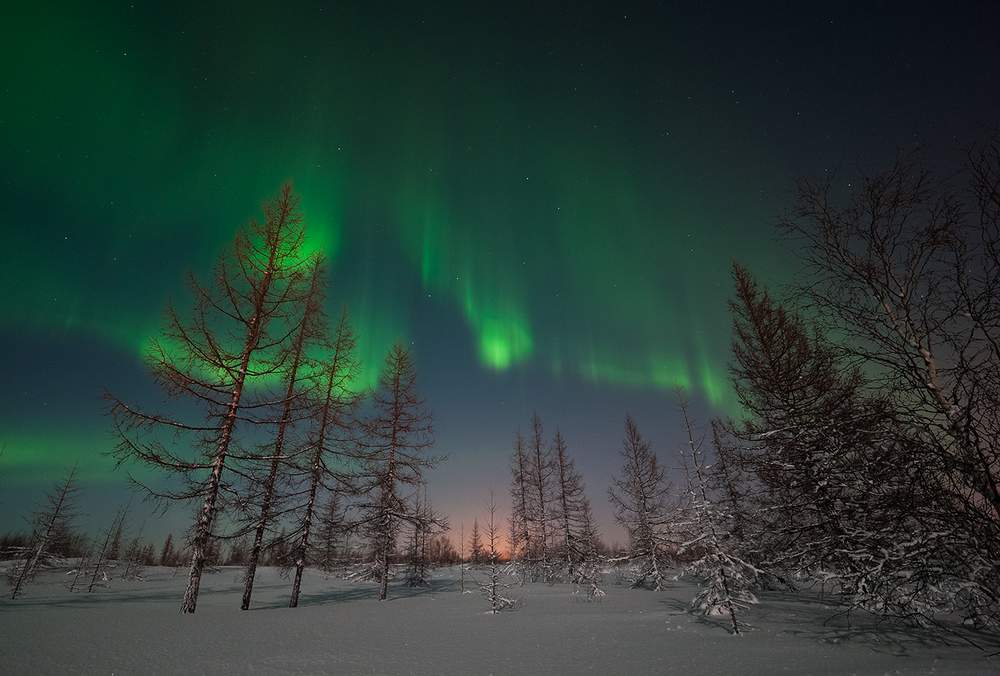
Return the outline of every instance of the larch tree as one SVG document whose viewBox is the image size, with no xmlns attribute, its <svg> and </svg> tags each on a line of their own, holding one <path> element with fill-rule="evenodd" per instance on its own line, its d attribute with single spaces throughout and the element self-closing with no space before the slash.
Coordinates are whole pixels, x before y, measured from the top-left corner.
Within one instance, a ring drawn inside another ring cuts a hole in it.
<svg viewBox="0 0 1000 676">
<path fill-rule="evenodd" d="M 290 510 L 295 522 L 295 528 L 290 535 L 296 540 L 292 553 L 294 569 L 293 583 L 289 607 L 297 607 L 303 573 L 314 548 L 314 529 L 321 519 L 318 499 L 322 492 L 354 491 L 355 476 L 360 470 L 359 462 L 363 455 L 355 450 L 357 442 L 355 410 L 359 399 L 354 390 L 359 365 L 354 355 L 356 340 L 345 311 L 338 322 L 329 356 L 319 367 L 313 414 L 316 426 L 308 443 L 296 456 L 293 462 L 298 479 L 303 485 L 294 497 L 300 502 Z"/>
<path fill-rule="evenodd" d="M 55 538 L 62 532 L 68 532 L 76 515 L 75 502 L 78 496 L 79 490 L 76 479 L 77 471 L 75 465 L 46 497 L 45 506 L 33 515 L 32 520 L 33 532 L 26 558 L 19 564 L 13 567 L 8 574 L 12 587 L 11 598 L 15 600 L 40 567 L 46 564 L 51 555 L 50 548 Z"/>
<path fill-rule="evenodd" d="M 648 442 L 641 435 L 632 417 L 627 415 L 625 423 L 625 437 L 621 451 L 622 469 L 619 477 L 612 477 L 612 485 L 609 490 L 609 497 L 619 524 L 625 529 L 629 539 L 629 549 L 627 558 L 634 567 L 632 585 L 638 587 L 650 581 L 656 591 L 661 588 L 669 561 L 668 548 L 671 542 L 666 531 L 669 525 L 668 504 L 670 488 L 665 476 L 663 467 L 659 463 Z"/>
<path fill-rule="evenodd" d="M 175 565 L 176 555 L 173 542 L 173 533 L 168 533 L 162 547 L 159 559 L 159 566 L 167 567 Z"/>
<path fill-rule="evenodd" d="M 406 579 L 408 586 L 426 586 L 429 582 L 431 560 L 428 550 L 428 543 L 441 520 L 439 515 L 435 513 L 426 495 L 426 484 L 424 484 L 422 497 L 418 490 L 414 497 L 414 513 L 418 517 L 411 522 L 411 537 L 408 555 L 408 569 Z"/>
<path fill-rule="evenodd" d="M 337 487 L 327 492 L 326 498 L 321 509 L 316 547 L 317 551 L 316 556 L 317 562 L 324 571 L 330 572 L 335 568 L 342 555 L 343 539 L 348 527 L 347 517 L 343 503 L 344 492 Z"/>
<path fill-rule="evenodd" d="M 551 519 L 551 500 L 553 476 L 553 466 L 550 450 L 545 441 L 542 420 L 535 413 L 532 417 L 532 432 L 529 444 L 527 464 L 529 484 L 526 520 L 536 552 L 531 552 L 531 556 L 546 567 L 549 557 L 549 523 Z"/>
<path fill-rule="evenodd" d="M 935 616 L 960 614 L 972 626 L 1000 626 L 1000 450 L 1000 188 L 1000 134 L 970 149 L 965 172 L 944 181 L 935 180 L 914 154 L 901 154 L 891 166 L 841 187 L 829 178 L 799 182 L 798 200 L 781 227 L 798 245 L 808 273 L 785 304 L 774 301 L 740 268 L 734 271 L 738 295 L 732 306 L 735 323 L 733 381 L 747 415 L 727 430 L 739 443 L 730 457 L 745 480 L 740 489 L 755 518 L 747 519 L 745 540 L 754 542 L 762 561 L 837 588 L 850 605 L 909 620 L 932 622 Z"/>
<path fill-rule="evenodd" d="M 588 548 L 585 543 L 584 532 L 585 525 L 591 522 L 586 513 L 589 509 L 582 475 L 577 471 L 574 461 L 569 455 L 567 445 L 559 430 L 557 430 L 553 442 L 553 455 L 552 460 L 554 472 L 553 516 L 561 537 L 560 554 L 568 570 L 568 574 L 572 576 L 576 565 L 585 559 Z"/>
<path fill-rule="evenodd" d="M 181 608 L 183 613 L 195 613 L 206 556 L 217 535 L 214 529 L 218 515 L 231 501 L 242 508 L 238 487 L 229 475 L 240 476 L 230 459 L 252 459 L 238 448 L 235 435 L 239 424 L 268 425 L 275 423 L 267 413 L 276 403 L 247 396 L 248 385 L 283 373 L 287 342 L 293 334 L 311 261 L 303 256 L 304 227 L 291 186 L 285 185 L 277 198 L 265 204 L 263 221 L 254 221 L 236 236 L 235 242 L 216 267 L 212 286 L 206 287 L 191 276 L 194 306 L 186 319 L 170 306 L 162 338 L 153 341 L 146 360 L 156 380 L 170 396 L 189 398 L 205 412 L 204 422 L 193 422 L 167 415 L 146 412 L 112 396 L 112 417 L 120 441 L 116 451 L 119 462 L 133 461 L 180 476 L 184 486 L 178 489 L 157 489 L 130 477 L 152 496 L 163 501 L 201 501 L 190 539 L 191 561 L 189 577 Z M 179 436 L 191 440 L 180 451 L 172 448 L 180 443 Z"/>
<path fill-rule="evenodd" d="M 922 546 L 906 553 L 900 548 L 899 529 L 919 531 L 929 514 L 922 513 L 939 499 L 924 478 L 937 475 L 926 454 L 920 453 L 899 427 L 890 398 L 867 386 L 860 370 L 838 356 L 835 348 L 820 331 L 810 328 L 802 317 L 778 303 L 742 267 L 734 266 L 736 297 L 731 306 L 734 325 L 733 364 L 734 389 L 746 413 L 742 421 L 729 425 L 727 431 L 737 442 L 737 451 L 718 446 L 730 482 L 743 473 L 743 485 L 725 489 L 750 509 L 751 518 L 741 520 L 742 537 L 748 544 L 744 557 L 762 569 L 783 577 L 818 578 L 841 589 L 863 607 L 884 605 L 892 585 L 878 584 L 871 577 L 872 570 L 916 571 L 939 565 Z"/>
<path fill-rule="evenodd" d="M 288 463 L 286 444 L 290 429 L 301 415 L 305 405 L 303 400 L 308 380 L 301 374 L 308 359 L 308 347 L 325 339 L 325 318 L 322 307 L 324 297 L 322 259 L 317 256 L 313 261 L 308 290 L 305 295 L 301 319 L 288 351 L 287 370 L 284 374 L 285 390 L 281 405 L 281 412 L 277 422 L 274 442 L 268 449 L 268 455 L 261 459 L 267 464 L 267 472 L 260 484 L 259 497 L 250 501 L 257 503 L 258 511 L 256 515 L 253 541 L 248 553 L 241 607 L 245 611 L 250 607 L 255 576 L 267 534 L 276 515 L 276 492 L 279 476 Z"/>
<path fill-rule="evenodd" d="M 375 557 L 375 572 L 379 581 L 379 600 L 386 600 L 390 573 L 390 559 L 402 523 L 414 524 L 424 518 L 415 511 L 414 498 L 423 485 L 425 473 L 436 466 L 440 459 L 426 456 L 426 452 L 433 443 L 431 417 L 417 392 L 415 368 L 409 353 L 398 343 L 388 354 L 373 397 L 373 412 L 365 422 L 363 444 L 368 485 L 367 495 L 362 504 L 364 526 L 372 543 Z"/>
<path fill-rule="evenodd" d="M 138 564 L 142 554 L 142 545 L 141 540 L 145 525 L 144 521 L 140 526 L 139 530 L 135 537 L 131 540 L 126 550 L 126 564 L 122 573 L 121 580 L 129 579 L 130 575 L 134 577 L 141 575 L 141 568 Z"/>
<path fill-rule="evenodd" d="M 592 561 L 597 559 L 601 555 L 603 547 L 600 532 L 593 515 L 591 504 L 588 498 L 584 497 L 581 513 L 582 517 L 581 530 L 581 539 L 583 560 L 588 561 Z"/>
<path fill-rule="evenodd" d="M 679 520 L 673 525 L 685 540 L 678 547 L 678 554 L 684 554 L 688 550 L 696 553 L 695 558 L 684 566 L 684 572 L 701 579 L 701 589 L 691 603 L 692 610 L 706 616 L 728 616 L 731 634 L 739 635 L 744 624 L 739 618 L 739 614 L 757 601 L 753 589 L 758 586 L 758 569 L 744 560 L 739 554 L 740 542 L 732 534 L 733 515 L 727 511 L 728 501 L 711 495 L 711 468 L 704 459 L 704 437 L 696 439 L 686 398 L 678 392 L 678 405 L 686 435 L 686 444 L 678 450 L 685 479 L 685 486 L 678 511 Z"/>
<path fill-rule="evenodd" d="M 123 542 L 127 521 L 128 514 L 130 510 L 132 498 L 130 497 L 128 501 L 118 514 L 112 534 L 107 548 L 106 555 L 107 560 L 116 560 L 121 559 Z"/>
<path fill-rule="evenodd" d="M 530 556 L 533 549 L 529 525 L 530 513 L 529 506 L 531 486 L 530 470 L 523 436 L 519 431 L 515 439 L 513 455 L 511 461 L 511 481 L 510 486 L 511 506 L 510 529 L 511 527 L 510 546 L 512 559 L 520 560 Z"/>
<path fill-rule="evenodd" d="M 470 557 L 471 563 L 477 565 L 482 563 L 483 555 L 483 546 L 478 523 L 478 519 L 474 519 L 473 527 L 471 532 L 469 544 L 470 548 Z"/>
<path fill-rule="evenodd" d="M 487 508 L 488 519 L 486 525 L 486 531 L 485 546 L 483 555 L 488 566 L 488 576 L 480 586 L 480 591 L 488 603 L 492 614 L 496 614 L 515 605 L 515 600 L 505 597 L 505 591 L 510 585 L 502 581 L 503 573 L 499 548 L 501 526 L 496 517 L 496 504 L 492 490 Z"/>
<path fill-rule="evenodd" d="M 113 521 L 105 531 L 102 545 L 97 554 L 87 591 L 88 593 L 92 593 L 100 578 L 108 579 L 104 566 L 110 559 L 109 555 L 115 535 L 121 532 L 121 525 L 125 518 L 127 507 L 121 509 L 117 512 Z"/>
</svg>

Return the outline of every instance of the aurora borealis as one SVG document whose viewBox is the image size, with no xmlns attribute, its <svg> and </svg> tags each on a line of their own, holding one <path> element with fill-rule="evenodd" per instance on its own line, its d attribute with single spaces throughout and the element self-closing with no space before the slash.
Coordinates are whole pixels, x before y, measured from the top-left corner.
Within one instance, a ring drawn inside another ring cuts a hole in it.
<svg viewBox="0 0 1000 676">
<path fill-rule="evenodd" d="M 777 241 L 772 224 L 789 204 L 794 177 L 886 161 L 900 145 L 919 143 L 946 159 L 996 121 L 996 67 L 1000 60 L 986 7 L 939 17 L 910 7 L 861 18 L 850 9 L 682 10 L 650 3 L 583 7 L 575 3 L 481 8 L 355 3 L 177 4 L 113 2 L 9 9 L 3 32 L 4 69 L 0 126 L 4 310 L 0 318 L 4 376 L 0 397 L 0 484 L 28 496 L 77 459 L 88 484 L 108 488 L 87 505 L 95 520 L 112 511 L 125 488 L 104 453 L 111 443 L 100 395 L 104 389 L 153 397 L 140 360 L 169 298 L 186 307 L 185 273 L 207 274 L 223 244 L 287 178 L 301 195 L 312 248 L 327 254 L 330 270 L 329 309 L 350 308 L 368 381 L 395 340 L 410 344 L 446 462 L 430 481 L 434 500 L 446 513 L 479 508 L 488 489 L 506 490 L 509 443 L 534 410 L 565 435 L 585 474 L 599 518 L 610 527 L 603 498 L 627 409 L 664 452 L 676 438 L 670 391 L 687 390 L 701 418 L 737 413 L 727 384 L 729 261 L 735 256 L 770 283 L 789 275 L 787 243 Z M 18 515 L 1 505 L 3 528 L 17 527 Z"/>
</svg>

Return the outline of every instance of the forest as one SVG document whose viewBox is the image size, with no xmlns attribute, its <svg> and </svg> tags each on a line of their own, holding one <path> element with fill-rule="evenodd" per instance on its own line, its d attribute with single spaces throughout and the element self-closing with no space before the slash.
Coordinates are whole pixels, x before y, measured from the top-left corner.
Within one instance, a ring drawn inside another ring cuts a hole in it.
<svg viewBox="0 0 1000 676">
<path fill-rule="evenodd" d="M 628 542 L 611 546 L 601 538 L 583 476 L 561 431 L 549 431 L 538 413 L 513 438 L 507 496 L 482 496 L 489 516 L 466 532 L 434 508 L 426 477 L 446 458 L 433 455 L 432 415 L 418 388 L 417 365 L 404 344 L 387 353 L 375 388 L 359 387 L 355 336 L 348 308 L 332 319 L 323 310 L 329 287 L 322 256 L 306 251 L 307 227 L 289 184 L 235 238 L 208 276 L 190 275 L 187 305 L 168 307 L 162 332 L 146 354 L 148 373 L 171 405 L 162 410 L 107 394 L 108 420 L 118 442 L 111 452 L 134 487 L 135 499 L 193 512 L 189 531 L 154 545 L 124 505 L 102 533 L 86 534 L 77 529 L 78 469 L 70 467 L 29 519 L 30 531 L 6 534 L 0 542 L 12 599 L 30 598 L 34 581 L 48 571 L 61 571 L 62 584 L 74 594 L 99 594 L 124 580 L 141 581 L 147 568 L 166 567 L 187 578 L 179 603 L 184 614 L 196 612 L 203 577 L 230 566 L 240 571 L 240 608 L 251 609 L 259 569 L 276 567 L 287 585 L 287 606 L 298 606 L 307 568 L 359 584 L 372 584 L 380 601 L 405 588 L 427 588 L 441 569 L 460 567 L 462 593 L 476 589 L 490 613 L 519 612 L 519 590 L 541 582 L 598 603 L 613 585 L 658 592 L 686 579 L 697 583 L 687 612 L 714 619 L 734 636 L 752 630 L 761 594 L 822 592 L 833 617 L 859 612 L 977 645 L 1000 630 L 1000 136 L 970 147 L 963 172 L 946 180 L 930 174 L 916 153 L 901 153 L 887 169 L 849 181 L 802 180 L 779 230 L 799 255 L 796 281 L 779 289 L 766 288 L 739 261 L 732 262 L 732 350 L 729 370 L 742 415 L 696 421 L 684 392 L 672 396 L 669 410 L 687 442 L 676 449 L 654 449 L 632 417 L 624 414 L 619 470 L 613 477 L 590 477 L 590 486 L 605 493 Z M 510 519 L 497 517 L 497 501 L 509 497 Z"/>
</svg>

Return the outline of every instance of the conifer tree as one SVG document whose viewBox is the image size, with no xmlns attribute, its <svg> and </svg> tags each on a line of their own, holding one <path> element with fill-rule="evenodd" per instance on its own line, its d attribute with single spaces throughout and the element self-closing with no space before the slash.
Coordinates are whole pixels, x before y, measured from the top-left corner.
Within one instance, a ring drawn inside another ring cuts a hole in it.
<svg viewBox="0 0 1000 676">
<path fill-rule="evenodd" d="M 191 277 L 194 306 L 187 320 L 170 307 L 162 339 L 152 341 L 147 360 L 155 379 L 169 394 L 188 397 L 205 411 L 204 422 L 194 422 L 142 411 L 113 397 L 112 415 L 119 438 L 118 460 L 139 462 L 180 476 L 185 486 L 178 490 L 155 489 L 131 478 L 155 497 L 165 500 L 201 501 L 190 540 L 191 560 L 189 579 L 182 604 L 183 613 L 195 612 L 203 568 L 215 537 L 216 518 L 239 489 L 231 482 L 232 460 L 251 459 L 235 442 L 238 425 L 272 423 L 258 414 L 263 404 L 246 394 L 249 383 L 283 372 L 282 355 L 302 301 L 304 277 L 312 263 L 302 256 L 304 230 L 296 198 L 287 184 L 276 199 L 265 205 L 263 221 L 255 221 L 237 235 L 233 246 L 217 265 L 212 286 L 204 287 Z M 180 437 L 189 437 L 192 443 L 182 445 Z M 192 446 L 201 447 L 196 455 L 189 453 Z M 171 443 L 183 450 L 172 450 Z"/>
<path fill-rule="evenodd" d="M 666 531 L 669 524 L 668 511 L 669 486 L 664 475 L 664 469 L 658 462 L 648 443 L 641 435 L 632 417 L 627 415 L 625 423 L 625 437 L 621 453 L 623 463 L 620 477 L 613 477 L 609 495 L 617 520 L 627 532 L 629 540 L 629 548 L 627 559 L 634 565 L 632 585 L 638 587 L 650 581 L 655 591 L 661 588 L 669 558 L 668 554 L 669 538 Z"/>
<path fill-rule="evenodd" d="M 479 530 L 478 519 L 474 519 L 473 527 L 471 532 L 469 545 L 470 547 L 470 559 L 472 564 L 477 565 L 482 563 L 483 555 L 483 547 Z"/>
<path fill-rule="evenodd" d="M 68 533 L 73 520 L 76 516 L 75 504 L 79 491 L 76 481 L 77 468 L 74 466 L 46 497 L 46 505 L 32 517 L 33 533 L 26 559 L 11 569 L 8 575 L 12 586 L 11 599 L 16 599 L 26 584 L 35 574 L 40 566 L 45 564 L 50 555 L 50 549 L 54 538 L 60 531 Z"/>
<path fill-rule="evenodd" d="M 496 517 L 496 506 L 493 493 L 491 490 L 489 502 L 487 506 L 488 520 L 486 524 L 486 538 L 484 556 L 489 567 L 488 576 L 480 587 L 480 591 L 489 604 L 492 615 L 496 614 L 503 610 L 515 606 L 515 601 L 505 596 L 505 591 L 510 585 L 502 581 L 502 569 L 499 548 L 501 526 Z"/>
<path fill-rule="evenodd" d="M 686 565 L 684 571 L 701 579 L 702 587 L 691 603 L 692 610 L 706 616 L 728 616 L 731 634 L 740 635 L 742 624 L 738 614 L 757 601 L 752 589 L 758 585 L 758 569 L 741 558 L 737 550 L 741 544 L 732 535 L 733 516 L 726 511 L 727 501 L 712 498 L 710 486 L 710 468 L 705 461 L 703 449 L 704 438 L 696 440 L 686 398 L 678 392 L 678 406 L 688 442 L 678 450 L 686 485 L 679 511 L 679 522 L 674 524 L 687 540 L 679 545 L 679 554 L 689 549 L 698 553 L 695 559 Z"/>
<path fill-rule="evenodd" d="M 567 445 L 559 430 L 557 430 L 553 442 L 553 449 L 554 485 L 553 515 L 561 537 L 561 556 L 568 570 L 568 574 L 572 576 L 576 565 L 585 559 L 585 553 L 588 548 L 584 541 L 584 527 L 589 521 L 586 511 L 590 509 L 584 491 L 584 485 L 582 477 L 575 467 L 574 461 L 569 455 Z"/>
<path fill-rule="evenodd" d="M 537 550 L 531 554 L 545 567 L 549 559 L 549 524 L 551 516 L 551 499 L 553 475 L 553 469 L 550 451 L 544 439 L 542 420 L 535 413 L 532 417 L 532 430 L 528 452 L 528 472 L 530 488 L 528 494 L 526 522 L 531 533 L 531 539 Z"/>
<path fill-rule="evenodd" d="M 159 559 L 159 565 L 165 567 L 175 565 L 175 560 L 176 554 L 174 548 L 172 533 L 168 533 L 164 542 Z"/>
<path fill-rule="evenodd" d="M 425 518 L 415 511 L 412 499 L 424 484 L 424 474 L 438 463 L 440 459 L 426 456 L 426 450 L 433 444 L 431 420 L 416 389 L 416 373 L 409 353 L 401 345 L 396 345 L 387 356 L 373 399 L 374 412 L 364 425 L 365 436 L 363 443 L 370 491 L 362 504 L 364 524 L 372 543 L 376 561 L 376 574 L 379 580 L 379 600 L 387 598 L 390 556 L 395 546 L 402 522 L 414 524 Z M 439 519 L 437 525 L 444 527 L 443 521 Z"/>
<path fill-rule="evenodd" d="M 279 474 L 288 462 L 286 444 L 289 431 L 304 404 L 300 401 L 303 395 L 304 379 L 300 373 L 308 359 L 307 350 L 311 344 L 323 340 L 325 332 L 322 308 L 323 297 L 323 280 L 322 259 L 318 256 L 313 259 L 309 287 L 304 299 L 302 315 L 287 355 L 289 364 L 284 375 L 285 392 L 281 404 L 281 413 L 278 419 L 274 443 L 269 449 L 269 458 L 263 458 L 267 465 L 267 472 L 261 483 L 259 498 L 253 500 L 258 506 L 253 541 L 248 553 L 241 608 L 246 611 L 250 606 L 256 571 L 264 544 L 265 536 L 275 515 L 277 498 L 276 493 Z"/>
<path fill-rule="evenodd" d="M 318 399 L 313 409 L 317 424 L 313 437 L 301 453 L 296 454 L 293 466 L 305 485 L 296 497 L 305 501 L 291 510 L 297 522 L 292 535 L 297 540 L 292 554 L 295 568 L 290 603 L 290 607 L 297 607 L 303 572 L 313 548 L 313 529 L 319 518 L 318 512 L 320 491 L 353 490 L 354 475 L 358 469 L 349 465 L 361 459 L 361 455 L 353 450 L 356 436 L 354 412 L 358 399 L 352 390 L 359 366 L 353 354 L 356 342 L 345 311 L 336 328 L 331 357 L 319 368 Z"/>
<path fill-rule="evenodd" d="M 511 514 L 510 521 L 511 533 L 510 542 L 512 558 L 519 559 L 531 556 L 533 550 L 529 526 L 530 512 L 528 507 L 530 499 L 530 470 L 523 437 L 519 431 L 515 439 L 513 456 L 511 462 L 511 482 L 510 486 L 511 502 Z"/>
<path fill-rule="evenodd" d="M 317 537 L 317 562 L 324 571 L 329 572 L 335 568 L 341 554 L 340 550 L 343 536 L 347 529 L 346 517 L 342 503 L 342 491 L 336 487 L 329 491 L 322 508 Z"/>
<path fill-rule="evenodd" d="M 98 581 L 99 577 L 107 578 L 107 575 L 103 568 L 107 561 L 110 560 L 108 554 L 111 548 L 111 544 L 116 533 L 120 532 L 120 526 L 125 517 L 126 508 L 119 509 L 114 519 L 105 531 L 101 547 L 98 551 L 90 581 L 88 587 L 87 592 L 91 594 Z"/>
</svg>

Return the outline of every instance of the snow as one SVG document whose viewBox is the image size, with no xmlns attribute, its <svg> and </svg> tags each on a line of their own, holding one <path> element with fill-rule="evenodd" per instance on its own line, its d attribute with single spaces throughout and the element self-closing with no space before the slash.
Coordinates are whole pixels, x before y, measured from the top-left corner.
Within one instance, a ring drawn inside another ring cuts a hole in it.
<svg viewBox="0 0 1000 676">
<path fill-rule="evenodd" d="M 291 583 L 272 568 L 259 568 L 253 610 L 240 612 L 241 569 L 228 567 L 204 577 L 196 615 L 184 616 L 179 611 L 187 571 L 149 567 L 143 581 L 112 580 L 111 587 L 92 594 L 65 591 L 66 571 L 43 572 L 17 601 L 0 601 L 0 673 L 228 674 L 686 674 L 1000 674 L 999 644 L 986 642 L 982 651 L 951 638 L 952 646 L 916 631 L 875 630 L 874 620 L 856 614 L 849 629 L 842 619 L 825 623 L 836 611 L 814 596 L 764 593 L 745 619 L 754 627 L 741 637 L 728 635 L 724 620 L 697 617 L 685 611 L 697 588 L 683 579 L 658 592 L 605 584 L 605 597 L 589 603 L 569 585 L 530 584 L 508 590 L 519 601 L 517 609 L 492 616 L 480 595 L 460 593 L 457 568 L 436 571 L 429 587 L 412 589 L 392 583 L 389 601 L 378 602 L 376 583 L 347 582 L 307 569 L 299 609 L 286 608 Z M 467 590 L 487 574 L 483 569 L 466 575 Z"/>
</svg>

